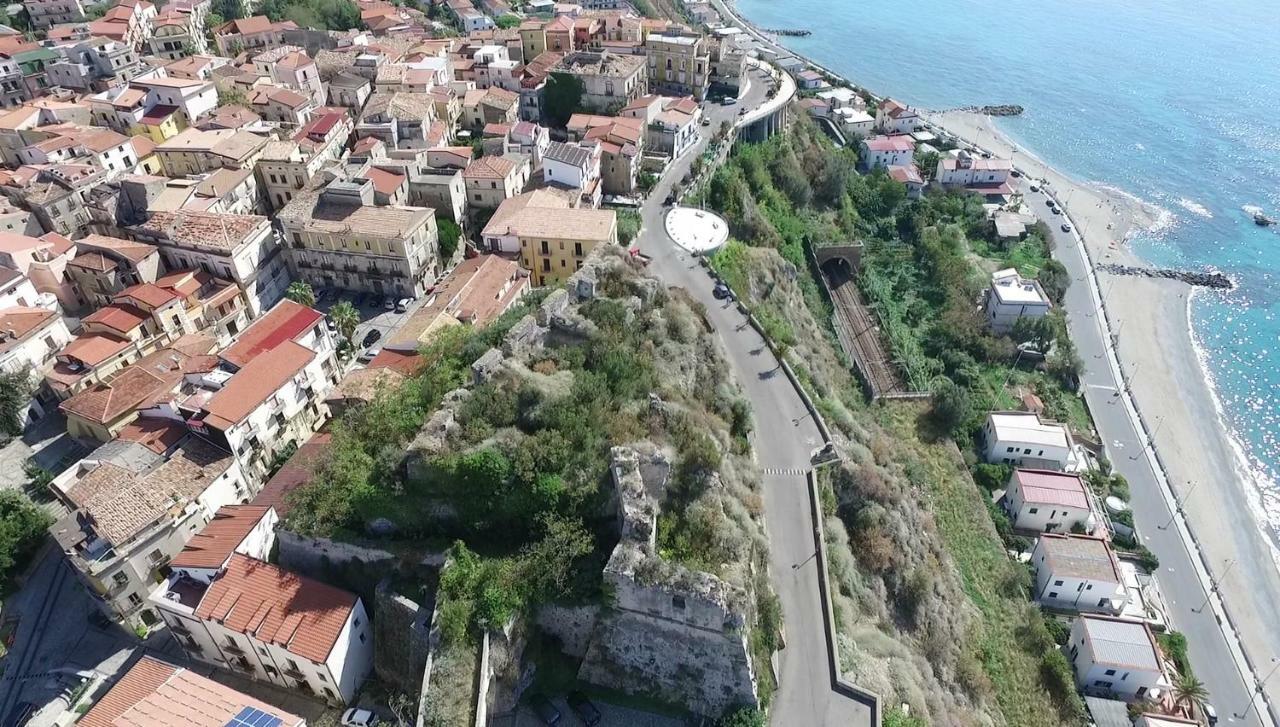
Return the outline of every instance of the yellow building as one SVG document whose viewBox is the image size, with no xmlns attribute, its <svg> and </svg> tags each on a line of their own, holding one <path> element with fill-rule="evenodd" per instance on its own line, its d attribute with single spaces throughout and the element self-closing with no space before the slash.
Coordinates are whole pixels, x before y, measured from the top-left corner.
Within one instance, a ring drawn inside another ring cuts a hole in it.
<svg viewBox="0 0 1280 727">
<path fill-rule="evenodd" d="M 136 125 L 132 126 L 128 132 L 132 135 L 147 135 L 156 145 L 176 136 L 187 127 L 185 117 L 177 107 L 173 106 L 157 105 L 145 114 Z"/>
<path fill-rule="evenodd" d="M 482 231 L 483 245 L 493 252 L 518 252 L 522 266 L 529 270 L 534 286 L 554 285 L 566 279 L 580 268 L 584 260 L 597 245 L 617 243 L 616 213 L 611 210 L 587 209 L 569 207 L 563 197 L 540 189 L 505 201 Z"/>
</svg>

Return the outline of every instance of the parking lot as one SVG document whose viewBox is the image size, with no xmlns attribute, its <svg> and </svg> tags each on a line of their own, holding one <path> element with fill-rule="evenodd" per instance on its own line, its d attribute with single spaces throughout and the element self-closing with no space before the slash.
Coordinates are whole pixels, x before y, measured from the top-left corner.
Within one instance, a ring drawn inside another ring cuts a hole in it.
<svg viewBox="0 0 1280 727">
<path fill-rule="evenodd" d="M 357 327 L 353 341 L 358 350 L 363 351 L 361 344 L 372 330 L 379 333 L 378 341 L 372 345 L 377 347 L 415 311 L 424 304 L 428 296 L 423 296 L 412 300 L 404 312 L 398 313 L 393 308 L 387 311 L 386 298 L 370 293 L 333 289 L 327 289 L 322 291 L 316 291 L 316 308 L 326 314 L 339 300 L 348 300 L 355 306 L 360 315 L 360 323 Z"/>
</svg>

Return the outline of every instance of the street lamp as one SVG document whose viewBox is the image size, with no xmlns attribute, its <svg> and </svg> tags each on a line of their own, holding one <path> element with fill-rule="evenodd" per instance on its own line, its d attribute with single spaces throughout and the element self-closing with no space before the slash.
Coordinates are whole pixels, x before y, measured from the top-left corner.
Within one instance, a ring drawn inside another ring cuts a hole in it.
<svg viewBox="0 0 1280 727">
<path fill-rule="evenodd" d="M 1165 417 L 1162 415 L 1158 417 L 1156 426 L 1148 438 L 1148 444 L 1144 444 L 1140 454 L 1131 455 L 1129 459 L 1134 460 L 1139 459 L 1149 446 L 1154 450 L 1156 436 L 1165 422 Z"/>
<path fill-rule="evenodd" d="M 1185 503 L 1195 491 L 1199 484 L 1198 482 L 1191 482 L 1191 488 L 1180 498 L 1175 497 L 1173 512 L 1169 520 L 1165 524 L 1156 526 L 1158 529 L 1163 530 L 1167 529 L 1173 523 L 1177 513 L 1180 513 Z"/>
<path fill-rule="evenodd" d="M 1214 579 L 1211 575 L 1210 583 L 1210 587 L 1207 592 L 1205 600 L 1199 608 L 1191 609 L 1195 613 L 1201 613 L 1208 604 L 1211 598 L 1212 593 L 1218 590 L 1219 586 L 1225 579 L 1237 562 L 1233 559 L 1228 559 L 1227 566 L 1220 578 Z"/>
<path fill-rule="evenodd" d="M 1258 695 L 1261 695 L 1266 683 L 1280 668 L 1280 658 L 1272 657 L 1271 660 L 1274 665 L 1267 675 L 1260 681 L 1256 683 L 1247 708 L 1243 713 L 1234 713 L 1235 718 L 1240 719 L 1244 719 L 1250 715 L 1256 704 Z"/>
</svg>

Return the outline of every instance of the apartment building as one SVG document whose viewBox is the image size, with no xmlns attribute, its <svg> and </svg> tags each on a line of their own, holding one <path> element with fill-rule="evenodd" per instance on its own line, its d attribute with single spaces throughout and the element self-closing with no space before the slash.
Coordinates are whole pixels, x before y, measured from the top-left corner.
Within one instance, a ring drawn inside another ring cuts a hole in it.
<svg viewBox="0 0 1280 727">
<path fill-rule="evenodd" d="M 163 166 L 167 176 L 180 177 L 210 172 L 220 168 L 239 169 L 252 169 L 268 142 L 266 138 L 246 131 L 228 130 L 205 130 L 190 128 L 156 146 L 154 151 Z"/>
<path fill-rule="evenodd" d="M 573 114 L 566 126 L 570 139 L 599 144 L 601 151 L 601 180 L 604 194 L 629 196 L 635 194 L 644 145 L 646 122 L 642 119 L 629 116 L 616 117 L 585 114 Z"/>
<path fill-rule="evenodd" d="M 172 558 L 180 552 L 195 532 L 213 518 L 219 508 L 251 497 L 234 457 L 201 439 L 187 434 L 180 421 L 152 422 L 101 448 L 53 480 L 49 489 L 71 511 L 52 526 L 50 531 L 74 570 L 108 616 L 131 623 L 158 624 L 155 609 L 146 607 L 147 596 Z"/>
<path fill-rule="evenodd" d="M 277 454 L 308 439 L 329 417 L 323 401 L 338 379 L 334 355 L 335 347 L 319 312 L 285 301 L 247 329 L 237 341 L 219 356 L 235 372 L 204 380 L 203 387 L 177 404 L 190 428 L 221 448 L 231 452 L 254 487 L 262 485 Z"/>
<path fill-rule="evenodd" d="M 203 569 L 176 568 L 151 599 L 189 657 L 242 676 L 319 697 L 332 705 L 348 704 L 372 669 L 373 636 L 368 615 L 359 596 L 288 572 L 255 557 L 235 551 L 211 581 L 202 580 Z"/>
<path fill-rule="evenodd" d="M 562 196 L 542 189 L 505 201 L 482 231 L 483 244 L 491 252 L 517 252 L 523 267 L 529 271 L 534 286 L 550 285 L 566 279 L 580 268 L 584 259 L 597 245 L 617 243 L 616 214 L 610 210 L 571 208 Z"/>
<path fill-rule="evenodd" d="M 285 30 L 296 29 L 297 25 L 291 21 L 272 22 L 265 16 L 254 16 L 229 21 L 215 28 L 213 32 L 215 43 L 220 55 L 233 58 L 243 52 L 260 52 L 283 44 L 283 34 Z"/>
<path fill-rule="evenodd" d="M 579 51 L 567 54 L 549 70 L 551 74 L 562 74 L 570 76 L 581 82 L 583 90 L 580 106 L 598 112 L 624 107 L 647 92 L 647 62 L 644 56 L 616 54 L 608 51 L 592 52 Z"/>
<path fill-rule="evenodd" d="M 259 316 L 283 297 L 289 281 L 278 239 L 266 217 L 254 215 L 230 215 L 184 210 L 154 212 L 146 222 L 129 228 L 129 233 L 135 238 L 158 247 L 167 267 L 174 270 L 200 269 L 214 276 L 235 282 L 243 291 L 248 304 L 250 318 Z"/>
<path fill-rule="evenodd" d="M 114 296 L 128 287 L 142 283 L 154 283 L 160 273 L 160 255 L 157 247 L 144 243 L 101 235 L 91 234 L 76 242 L 76 254 L 66 265 L 66 275 L 74 290 L 77 299 L 82 305 L 95 309 L 108 305 Z"/>
<path fill-rule="evenodd" d="M 468 204 L 471 209 L 495 209 L 506 200 L 523 192 L 529 180 L 531 166 L 527 158 L 516 155 L 507 155 L 498 157 L 483 157 L 471 161 L 463 172 L 463 180 L 467 190 Z"/>
<path fill-rule="evenodd" d="M 434 210 L 426 207 L 374 206 L 375 185 L 372 179 L 360 178 L 345 182 L 334 182 L 322 193 L 310 192 L 299 196 L 281 211 L 278 218 L 288 247 L 288 258 L 295 277 L 320 288 L 336 287 L 398 297 L 418 297 L 434 284 L 439 273 L 438 236 Z"/>
<path fill-rule="evenodd" d="M 303 147 L 296 141 L 270 141 L 257 161 L 255 168 L 259 184 L 272 209 L 279 211 L 305 190 L 311 190 L 320 183 L 318 176 L 322 167 L 329 157 Z"/>
<path fill-rule="evenodd" d="M 81 0 L 25 0 L 22 4 L 28 13 L 32 27 L 36 29 L 46 29 L 59 24 L 83 22 L 86 18 Z"/>
<path fill-rule="evenodd" d="M 644 47 L 647 60 L 649 88 L 652 92 L 677 96 L 690 96 L 699 101 L 704 100 L 710 83 L 710 52 L 706 40 L 701 34 L 668 33 L 650 33 L 645 40 Z"/>
</svg>

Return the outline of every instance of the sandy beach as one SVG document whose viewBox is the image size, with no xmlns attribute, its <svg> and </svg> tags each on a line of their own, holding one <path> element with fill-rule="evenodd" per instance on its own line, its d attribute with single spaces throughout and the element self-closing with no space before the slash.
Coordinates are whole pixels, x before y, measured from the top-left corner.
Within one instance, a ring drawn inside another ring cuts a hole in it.
<svg viewBox="0 0 1280 727">
<path fill-rule="evenodd" d="M 1194 288 L 1182 282 L 1097 273 L 1098 286 L 1118 341 L 1117 351 L 1136 406 L 1145 421 L 1174 494 L 1183 504 L 1188 525 L 1197 538 L 1249 659 L 1265 676 L 1280 648 L 1280 626 L 1275 619 L 1275 604 L 1280 603 L 1280 572 L 1275 559 L 1275 535 L 1260 516 L 1259 498 L 1224 424 L 1194 341 L 1189 314 Z M 1123 193 L 1072 180 L 1016 146 L 986 117 L 962 111 L 931 115 L 928 119 L 948 132 L 999 155 L 1013 157 L 1016 166 L 1038 178 L 1045 179 L 1083 235 L 1093 263 L 1144 264 L 1124 243 L 1131 234 L 1160 225 L 1167 214 Z M 1280 680 L 1267 684 L 1268 701 L 1280 701 Z M 1085 361 L 1086 366 L 1105 365 L 1100 361 Z M 1140 527 L 1151 528 L 1161 524 L 1139 523 Z"/>
</svg>

